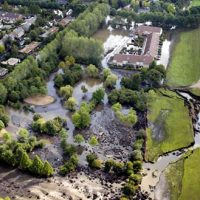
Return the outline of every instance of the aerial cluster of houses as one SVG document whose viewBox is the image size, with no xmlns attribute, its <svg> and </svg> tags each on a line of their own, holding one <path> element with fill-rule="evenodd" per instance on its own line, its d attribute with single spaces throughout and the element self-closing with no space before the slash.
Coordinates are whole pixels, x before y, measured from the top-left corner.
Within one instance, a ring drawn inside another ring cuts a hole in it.
<svg viewBox="0 0 200 200">
<path fill-rule="evenodd" d="M 19 55 L 21 54 L 26 55 L 24 56 L 29 55 L 33 53 L 39 49 L 41 43 L 36 41 L 33 41 L 28 44 L 27 45 L 25 41 L 27 41 L 28 37 L 27 33 L 31 30 L 32 25 L 34 25 L 37 19 L 37 15 L 26 17 L 20 14 L 12 12 L 0 11 L 0 30 L 4 31 L 5 33 L 1 39 L 0 40 L 0 45 L 5 45 L 5 44 L 8 40 L 9 39 L 17 42 L 19 50 L 18 51 Z M 72 10 L 69 10 L 65 12 L 63 11 L 57 10 L 53 10 L 54 14 L 60 16 L 50 21 L 43 27 L 41 27 L 43 31 L 43 33 L 39 36 L 41 39 L 41 41 L 44 41 L 45 39 L 59 31 L 59 27 L 65 27 L 73 20 L 72 16 L 71 18 Z M 1 63 L 0 72 L 0 77 L 1 77 L 5 76 L 8 72 L 7 66 L 13 67 L 19 63 L 20 63 L 20 55 L 15 58 L 10 57 L 5 59 L 3 53 L 0 57 L 0 65 Z M 7 54 L 6 50 L 5 52 L 5 56 Z M 19 23 L 15 23 L 19 21 L 21 22 Z"/>
<path fill-rule="evenodd" d="M 143 45 L 141 49 L 141 52 L 137 54 L 138 53 L 119 53 L 115 54 L 110 63 L 119 66 L 130 66 L 134 68 L 148 67 L 152 63 L 154 59 L 158 59 L 159 58 L 158 54 L 160 39 L 161 34 L 162 36 L 162 28 L 150 26 L 143 25 L 139 26 L 138 26 L 133 36 L 133 40 L 137 37 L 143 37 L 144 40 Z"/>
</svg>

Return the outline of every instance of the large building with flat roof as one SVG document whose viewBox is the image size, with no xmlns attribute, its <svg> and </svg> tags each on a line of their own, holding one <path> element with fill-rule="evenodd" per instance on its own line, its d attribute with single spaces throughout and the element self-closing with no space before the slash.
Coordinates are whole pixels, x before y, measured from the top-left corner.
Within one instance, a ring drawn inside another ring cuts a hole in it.
<svg viewBox="0 0 200 200">
<path fill-rule="evenodd" d="M 144 41 L 143 48 L 141 55 L 129 54 L 116 54 L 114 55 L 112 63 L 117 65 L 119 66 L 123 66 L 127 65 L 135 67 L 149 67 L 149 66 L 153 61 L 153 60 L 157 58 L 158 54 L 159 45 L 160 37 L 162 33 L 162 28 L 150 26 L 146 26 L 142 25 L 137 28 L 136 33 L 137 34 L 144 37 Z"/>
</svg>

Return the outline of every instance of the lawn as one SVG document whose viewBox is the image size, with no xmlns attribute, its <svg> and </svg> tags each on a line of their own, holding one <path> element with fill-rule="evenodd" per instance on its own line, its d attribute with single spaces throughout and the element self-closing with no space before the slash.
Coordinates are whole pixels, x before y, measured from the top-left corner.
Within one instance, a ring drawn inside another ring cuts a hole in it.
<svg viewBox="0 0 200 200">
<path fill-rule="evenodd" d="M 192 122 L 190 117 L 188 108 L 184 104 L 183 99 L 175 93 L 167 90 L 162 89 L 162 90 L 153 91 L 153 90 L 149 92 L 148 97 L 148 111 L 147 116 L 149 128 L 147 130 L 146 152 L 145 159 L 148 161 L 155 161 L 161 155 L 165 153 L 191 145 L 194 141 Z"/>
<path fill-rule="evenodd" d="M 190 6 L 200 6 L 200 0 L 192 0 L 192 5 Z"/>
<path fill-rule="evenodd" d="M 172 51 L 172 54 L 170 63 L 168 68 L 167 73 L 166 81 L 167 85 L 174 87 L 184 86 L 188 86 L 193 84 L 197 82 L 200 78 L 200 61 L 199 57 L 200 53 L 200 29 L 196 29 L 194 30 L 180 33 L 177 43 Z"/>
<path fill-rule="evenodd" d="M 200 148 L 190 151 L 180 159 L 180 160 L 173 164 L 169 166 L 165 173 L 168 181 L 171 196 L 170 200 L 190 200 L 188 199 L 195 200 L 199 200 L 200 195 L 200 191 L 199 186 L 200 188 L 200 175 L 199 171 L 200 155 Z"/>
</svg>

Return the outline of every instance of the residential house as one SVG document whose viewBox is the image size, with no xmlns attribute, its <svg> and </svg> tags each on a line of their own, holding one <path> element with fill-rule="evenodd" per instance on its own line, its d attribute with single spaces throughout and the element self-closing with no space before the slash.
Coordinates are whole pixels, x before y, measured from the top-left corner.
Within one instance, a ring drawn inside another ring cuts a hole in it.
<svg viewBox="0 0 200 200">
<path fill-rule="evenodd" d="M 0 63 L 4 65 L 14 66 L 19 63 L 20 63 L 20 59 L 16 58 L 10 58 L 7 60 Z"/>
<path fill-rule="evenodd" d="M 111 64 L 115 64 L 119 66 L 126 66 L 124 65 L 132 66 L 136 68 L 141 67 L 147 67 L 151 64 L 153 60 L 157 58 L 159 46 L 160 37 L 162 33 L 162 28 L 157 27 L 147 26 L 142 25 L 137 28 L 136 32 L 139 36 L 143 36 L 144 38 L 144 42 L 141 55 L 129 54 L 115 54 L 112 61 L 111 60 Z"/>
<path fill-rule="evenodd" d="M 29 54 L 35 51 L 38 47 L 40 43 L 41 42 L 31 42 L 30 44 L 26 45 L 23 49 L 19 50 L 20 53 Z"/>
<path fill-rule="evenodd" d="M 4 20 L 2 21 L 9 23 L 14 23 L 19 20 L 23 19 L 23 15 L 11 12 L 8 12 L 0 11 L 0 20 Z"/>
<path fill-rule="evenodd" d="M 8 69 L 0 67 L 0 77 L 4 77 L 8 72 Z"/>
</svg>

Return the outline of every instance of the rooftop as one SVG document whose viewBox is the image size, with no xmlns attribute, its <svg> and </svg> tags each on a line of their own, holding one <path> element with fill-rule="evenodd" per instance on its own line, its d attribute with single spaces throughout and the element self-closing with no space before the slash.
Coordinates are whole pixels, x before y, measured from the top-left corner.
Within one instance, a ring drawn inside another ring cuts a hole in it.
<svg viewBox="0 0 200 200">
<path fill-rule="evenodd" d="M 67 26 L 72 20 L 72 18 L 66 17 L 67 18 L 63 18 L 59 23 L 59 25 L 63 26 Z"/>
<path fill-rule="evenodd" d="M 7 60 L 2 62 L 2 64 L 13 66 L 19 63 L 21 61 L 19 59 L 15 58 L 10 58 Z"/>
<path fill-rule="evenodd" d="M 37 42 L 31 42 L 31 43 L 27 45 L 22 49 L 18 52 L 28 54 L 30 53 L 36 49 L 39 45 L 41 43 Z"/>
<path fill-rule="evenodd" d="M 150 55 L 142 55 L 126 54 L 117 54 L 115 55 L 114 56 L 113 61 L 118 62 L 116 63 L 133 64 L 144 65 L 148 65 L 152 62 L 154 58 Z"/>
<path fill-rule="evenodd" d="M 156 33 L 161 34 L 162 32 L 162 28 L 158 27 L 149 26 L 141 25 L 142 26 L 138 26 L 137 31 L 138 34 L 140 35 L 144 35 L 152 33 Z"/>
<path fill-rule="evenodd" d="M 19 20 L 23 18 L 23 15 L 11 12 L 8 12 L 0 11 L 0 19 L 13 20 Z"/>
</svg>

